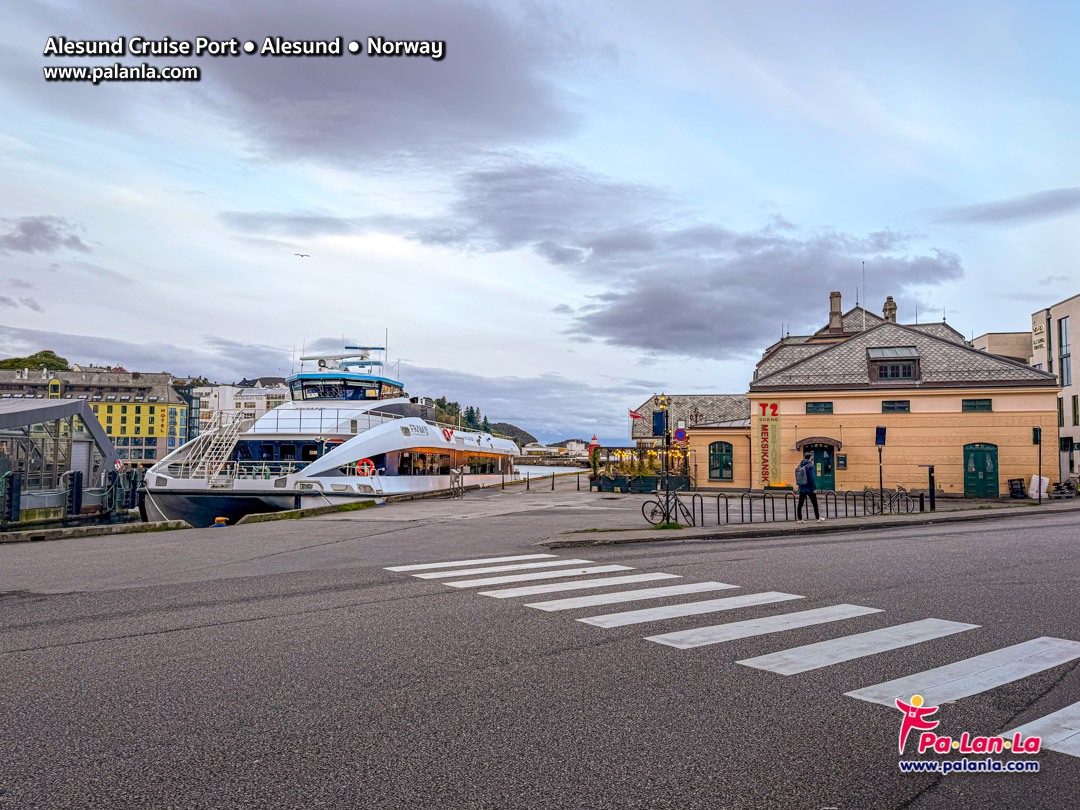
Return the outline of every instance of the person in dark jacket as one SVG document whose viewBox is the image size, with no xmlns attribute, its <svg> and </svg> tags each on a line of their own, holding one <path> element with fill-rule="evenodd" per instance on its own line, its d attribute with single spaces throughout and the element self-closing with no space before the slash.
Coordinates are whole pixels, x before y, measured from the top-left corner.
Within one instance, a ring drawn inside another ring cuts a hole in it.
<svg viewBox="0 0 1080 810">
<path fill-rule="evenodd" d="M 820 515 L 816 494 L 816 476 L 812 452 L 806 452 L 797 470 L 805 470 L 805 483 L 798 483 L 799 499 L 797 505 L 797 519 L 799 523 L 803 523 L 803 508 L 807 498 L 813 506 L 815 517 L 819 522 L 825 520 Z"/>
</svg>

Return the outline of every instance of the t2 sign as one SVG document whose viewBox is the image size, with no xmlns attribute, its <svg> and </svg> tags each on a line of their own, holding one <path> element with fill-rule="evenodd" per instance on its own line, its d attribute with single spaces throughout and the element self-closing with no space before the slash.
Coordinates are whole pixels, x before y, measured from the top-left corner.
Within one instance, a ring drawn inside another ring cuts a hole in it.
<svg viewBox="0 0 1080 810">
<path fill-rule="evenodd" d="M 756 443 L 759 471 L 757 485 L 763 488 L 770 485 L 780 483 L 782 476 L 780 469 L 780 427 L 779 404 L 775 402 L 757 402 L 759 408 Z"/>
</svg>

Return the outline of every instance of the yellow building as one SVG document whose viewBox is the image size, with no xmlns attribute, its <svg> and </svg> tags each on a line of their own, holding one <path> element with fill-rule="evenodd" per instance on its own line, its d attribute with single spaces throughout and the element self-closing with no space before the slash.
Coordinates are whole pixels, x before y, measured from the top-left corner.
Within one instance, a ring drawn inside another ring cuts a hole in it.
<svg viewBox="0 0 1080 810">
<path fill-rule="evenodd" d="M 792 486 L 796 467 L 806 451 L 814 453 L 819 488 L 858 491 L 879 486 L 878 431 L 884 428 L 880 470 L 885 486 L 926 490 L 929 465 L 934 465 L 938 489 L 950 494 L 986 497 L 1008 494 L 1008 479 L 1023 479 L 1026 487 L 1039 468 L 1039 447 L 1033 444 L 1033 427 L 1041 428 L 1049 448 L 1043 448 L 1043 473 L 1053 477 L 1058 386 L 1054 375 L 1006 358 L 973 349 L 960 334 L 943 323 L 901 325 L 895 322 L 896 307 L 889 298 L 882 319 L 860 309 L 841 314 L 839 293 L 831 294 L 830 324 L 813 335 L 786 338 L 767 349 L 750 387 L 747 426 L 733 422 L 692 427 L 688 433 L 696 486 L 741 489 Z"/>
<path fill-rule="evenodd" d="M 50 399 L 81 400 L 87 402 L 114 446 L 121 461 L 131 467 L 149 467 L 188 440 L 188 404 L 176 390 L 172 376 L 166 373 L 145 373 L 92 367 L 73 371 L 0 370 L 0 399 Z"/>
</svg>

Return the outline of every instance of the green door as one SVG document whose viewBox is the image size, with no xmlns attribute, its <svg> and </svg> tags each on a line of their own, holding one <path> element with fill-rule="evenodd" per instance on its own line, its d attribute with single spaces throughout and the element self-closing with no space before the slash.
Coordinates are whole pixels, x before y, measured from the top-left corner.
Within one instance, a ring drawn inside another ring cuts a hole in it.
<svg viewBox="0 0 1080 810">
<path fill-rule="evenodd" d="M 816 482 L 818 490 L 835 490 L 835 448 L 831 445 L 815 444 L 809 445 L 805 448 L 812 451 L 814 456 Z"/>
<path fill-rule="evenodd" d="M 980 443 L 964 445 L 964 491 L 966 497 L 997 497 L 999 493 L 998 482 L 998 468 L 997 449 L 996 445 Z"/>
</svg>

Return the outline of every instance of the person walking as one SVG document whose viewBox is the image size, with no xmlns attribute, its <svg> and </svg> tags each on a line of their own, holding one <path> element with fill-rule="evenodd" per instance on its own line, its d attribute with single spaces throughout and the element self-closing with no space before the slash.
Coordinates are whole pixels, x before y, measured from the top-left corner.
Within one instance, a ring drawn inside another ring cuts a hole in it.
<svg viewBox="0 0 1080 810">
<path fill-rule="evenodd" d="M 806 452 L 802 461 L 798 466 L 795 473 L 795 478 L 799 491 L 799 497 L 797 505 L 797 519 L 798 523 L 804 523 L 803 514 L 803 506 L 808 499 L 812 503 L 816 521 L 820 522 L 824 520 L 820 515 L 818 503 L 816 496 L 816 476 L 812 452 Z"/>
</svg>

